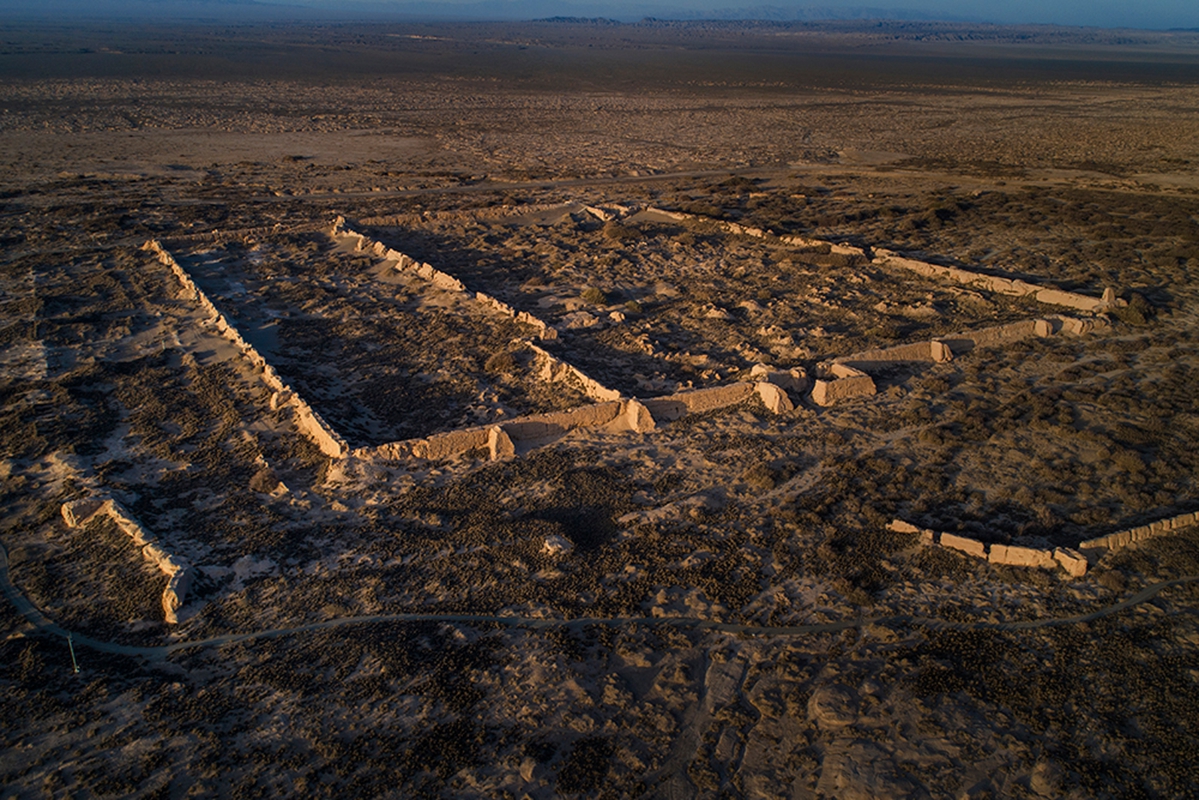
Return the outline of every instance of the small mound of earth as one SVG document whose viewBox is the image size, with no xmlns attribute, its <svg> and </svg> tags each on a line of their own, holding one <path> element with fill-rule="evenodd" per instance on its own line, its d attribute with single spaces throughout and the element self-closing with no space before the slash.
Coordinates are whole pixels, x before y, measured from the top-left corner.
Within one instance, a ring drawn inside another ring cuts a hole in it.
<svg viewBox="0 0 1199 800">
<path fill-rule="evenodd" d="M 819 688 L 814 691 L 808 703 L 809 718 L 823 729 L 830 730 L 840 729 L 853 724 L 858 718 L 859 697 L 854 690 L 839 684 L 830 684 Z"/>
</svg>

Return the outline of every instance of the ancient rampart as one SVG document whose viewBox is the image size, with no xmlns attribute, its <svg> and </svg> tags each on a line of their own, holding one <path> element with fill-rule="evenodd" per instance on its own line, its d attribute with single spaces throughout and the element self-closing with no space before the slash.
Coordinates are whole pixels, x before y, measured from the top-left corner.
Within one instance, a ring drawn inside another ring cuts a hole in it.
<svg viewBox="0 0 1199 800">
<path fill-rule="evenodd" d="M 512 319 L 535 329 L 540 339 L 557 339 L 557 329 L 527 312 L 519 312 L 506 303 L 481 292 L 472 292 L 457 278 L 430 265 L 419 261 L 376 240 L 371 239 L 347 226 L 345 218 L 339 215 L 335 220 L 332 229 L 332 235 L 358 239 L 357 250 L 369 252 L 395 263 L 398 271 L 413 273 L 446 291 L 463 293 L 490 311 Z"/>
<path fill-rule="evenodd" d="M 174 273 L 191 296 L 211 317 L 216 328 L 262 371 L 264 381 L 276 391 L 271 408 L 289 402 L 295 406 L 298 426 L 330 456 L 391 460 L 452 458 L 470 452 L 486 452 L 493 458 L 504 457 L 577 428 L 603 426 L 624 415 L 627 430 L 650 431 L 660 423 L 735 405 L 756 394 L 772 413 L 789 413 L 794 407 L 788 392 L 806 393 L 810 385 L 812 401 L 825 407 L 850 398 L 873 395 L 878 390 L 867 371 L 905 362 L 943 363 L 976 347 L 996 346 L 1028 337 L 1086 333 L 1107 322 L 1056 317 L 1024 321 L 967 332 L 929 341 L 875 349 L 835 359 L 822 365 L 813 385 L 802 369 L 780 370 L 758 365 L 751 374 L 753 381 L 696 389 L 637 402 L 626 398 L 539 346 L 527 343 L 535 355 L 534 372 L 541 381 L 571 384 L 596 404 L 567 411 L 535 415 L 351 451 L 342 439 L 286 384 L 266 361 L 231 325 L 178 263 L 156 240 L 146 244 Z M 394 263 L 397 270 L 411 272 L 443 290 L 463 294 L 490 311 L 534 328 L 542 339 L 556 338 L 557 330 L 528 312 L 520 312 L 501 300 L 481 292 L 471 292 L 459 279 L 351 229 L 343 216 L 335 218 L 331 234 L 356 240 L 355 248 Z M 733 234 L 757 237 L 773 236 L 769 231 L 650 207 L 649 212 L 682 221 L 696 219 L 714 223 Z M 847 258 L 866 258 L 865 250 L 794 236 L 778 237 L 786 244 L 832 252 Z M 989 277 L 909 260 L 895 262 L 932 275 L 967 280 Z M 603 209 L 578 206 L 600 219 L 609 219 L 614 215 Z M 533 209 L 550 210 L 561 206 L 539 206 Z M 1014 291 L 1001 282 L 997 290 Z M 883 250 L 886 258 L 900 258 Z M 525 207 L 515 216 L 530 213 Z"/>
<path fill-rule="evenodd" d="M 1085 574 L 1089 563 L 1095 563 L 1107 553 L 1147 539 L 1168 535 L 1199 524 L 1199 513 L 1189 512 L 1160 520 L 1146 525 L 1124 530 L 1082 542 L 1074 549 L 1061 547 L 1050 550 L 1012 545 L 988 544 L 972 538 L 920 528 L 903 520 L 895 519 L 887 527 L 894 532 L 916 534 L 924 544 L 936 544 L 991 563 L 1025 567 L 1052 568 L 1059 566 L 1072 576 L 1079 577 Z"/>
<path fill-rule="evenodd" d="M 178 609 L 183 605 L 191 580 L 192 569 L 186 561 L 167 552 L 152 533 L 146 530 L 112 497 L 93 496 L 64 504 L 61 509 L 63 518 L 67 526 L 74 529 L 84 527 L 99 516 L 108 516 L 140 551 L 144 559 L 158 568 L 167 578 L 167 584 L 162 595 L 162 605 L 165 621 L 169 624 L 178 624 Z"/>
<path fill-rule="evenodd" d="M 1170 535 L 1174 532 L 1199 524 L 1199 512 L 1194 513 L 1186 513 L 1156 521 L 1146 525 L 1120 531 L 1080 543 L 1078 549 L 1089 556 L 1098 557 L 1109 551 L 1117 550 L 1133 543 L 1160 536 Z"/>
<path fill-rule="evenodd" d="M 1117 299 L 1113 289 L 1106 289 L 1102 298 L 1096 298 L 1051 287 L 1046 287 L 1016 279 L 1008 279 L 954 267 L 942 266 L 909 258 L 885 249 L 876 249 L 872 264 L 886 268 L 901 268 L 918 274 L 1010 296 L 1020 297 L 1032 295 L 1039 302 L 1094 313 L 1106 311 L 1127 304 L 1122 300 Z"/>
<path fill-rule="evenodd" d="M 1026 282 L 1018 279 L 1008 279 L 954 267 L 943 266 L 907 257 L 899 253 L 881 248 L 874 249 L 872 260 L 863 248 L 795 235 L 776 235 L 771 231 L 710 218 L 651 207 L 646 211 L 680 221 L 694 221 L 713 224 L 730 233 L 757 238 L 774 238 L 784 244 L 834 255 L 851 263 L 868 261 L 878 267 L 904 269 L 922 275 L 1006 295 L 1019 297 L 1031 295 L 1039 302 L 1092 313 L 1098 313 L 1126 305 L 1126 301 L 1116 298 L 1114 290 L 1109 288 L 1098 298 Z"/>
<path fill-rule="evenodd" d="M 207 314 L 220 334 L 232 343 L 261 373 L 263 381 L 282 398 L 286 399 L 293 406 L 297 425 L 325 454 L 337 458 L 344 457 L 349 451 L 347 444 L 278 374 L 265 358 L 247 341 L 217 308 L 172 255 L 155 240 L 150 240 L 142 248 L 155 254 L 160 262 L 169 267 L 189 295 Z"/>
<path fill-rule="evenodd" d="M 600 402 L 619 400 L 621 396 L 620 392 L 610 389 L 588 376 L 576 367 L 560 359 L 537 345 L 529 344 L 537 358 L 537 374 L 540 379 L 550 383 L 564 381 L 579 388 L 590 399 Z"/>
<path fill-rule="evenodd" d="M 938 545 L 993 564 L 1052 569 L 1059 566 L 1071 576 L 1080 577 L 1085 574 L 1088 566 L 1087 558 L 1076 550 L 1061 547 L 1050 550 L 1011 545 L 994 544 L 990 545 L 972 538 L 920 528 L 902 520 L 895 519 L 887 526 L 891 531 L 917 535 L 921 544 Z"/>
</svg>

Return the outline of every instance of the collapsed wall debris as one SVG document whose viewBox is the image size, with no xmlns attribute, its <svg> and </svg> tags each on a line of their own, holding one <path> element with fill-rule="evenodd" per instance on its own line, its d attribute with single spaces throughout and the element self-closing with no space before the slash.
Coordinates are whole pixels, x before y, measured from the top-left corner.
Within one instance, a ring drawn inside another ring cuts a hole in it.
<svg viewBox="0 0 1199 800">
<path fill-rule="evenodd" d="M 278 374 L 266 360 L 237 330 L 217 308 L 172 255 L 156 240 L 149 240 L 142 248 L 154 254 L 160 262 L 171 269 L 191 299 L 199 305 L 209 316 L 218 332 L 233 344 L 261 373 L 263 381 L 277 394 L 272 399 L 273 408 L 280 407 L 282 399 L 293 406 L 297 427 L 328 455 L 337 458 L 345 457 L 349 450 L 348 445 Z"/>
<path fill-rule="evenodd" d="M 167 577 L 168 581 L 162 595 L 162 604 L 165 621 L 169 624 L 178 624 L 178 609 L 183 605 L 191 581 L 192 569 L 186 561 L 167 552 L 152 533 L 143 528 L 118 501 L 110 497 L 91 496 L 63 504 L 61 511 L 64 520 L 69 528 L 75 529 L 84 527 L 100 516 L 107 516 L 125 533 L 140 550 L 144 559 L 154 565 Z"/>
</svg>

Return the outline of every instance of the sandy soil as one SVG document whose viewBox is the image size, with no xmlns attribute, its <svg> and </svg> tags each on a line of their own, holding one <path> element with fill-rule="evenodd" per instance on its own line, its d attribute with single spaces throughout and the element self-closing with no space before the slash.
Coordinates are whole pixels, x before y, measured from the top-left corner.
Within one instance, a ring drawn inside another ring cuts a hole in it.
<svg viewBox="0 0 1199 800">
<path fill-rule="evenodd" d="M 1190 41 L 1039 43 L 1060 62 L 931 39 L 887 49 L 862 32 L 826 33 L 809 74 L 763 43 L 780 33 L 706 27 L 448 27 L 443 45 L 334 36 L 327 75 L 254 72 L 241 82 L 218 78 L 214 53 L 241 64 L 249 33 L 206 31 L 182 63 L 145 42 L 144 53 L 79 62 L 62 43 L 100 34 L 17 30 L 0 62 L 14 78 L 0 85 L 0 438 L 0 532 L 14 589 L 64 630 L 123 647 L 155 647 L 278 628 L 278 635 L 139 656 L 75 647 L 5 605 L 0 612 L 1 777 L 8 795 L 586 797 L 1182 797 L 1194 792 L 1199 663 L 1196 583 L 1180 583 L 1092 621 L 1030 627 L 1106 608 L 1156 583 L 1199 574 L 1199 530 L 1191 526 L 1104 556 L 1084 575 L 991 565 L 886 529 L 893 518 L 991 543 L 1051 548 L 1199 509 L 1196 302 L 1199 296 L 1199 131 Z M 757 398 L 636 433 L 621 426 L 580 430 L 509 459 L 335 461 L 320 453 L 259 375 L 141 244 L 157 238 L 301 396 L 355 447 L 584 404 L 579 388 L 542 381 L 530 357 L 531 330 L 330 236 L 337 213 L 380 240 L 556 327 L 558 338 L 537 343 L 623 395 L 647 398 L 746 378 L 757 363 L 814 372 L 831 357 L 1047 315 L 1045 305 L 895 271 L 823 248 L 730 234 L 719 221 L 913 255 L 1098 296 L 1109 286 L 1126 302 L 1098 333 L 1024 340 L 874 372 L 879 394 L 821 408 L 794 390 L 794 410 L 774 415 Z M 60 504 L 98 490 L 113 495 L 195 573 L 178 626 L 165 625 L 158 599 L 165 581 L 110 522 L 67 529 Z M 311 29 L 251 30 L 272 49 L 307 48 Z M 54 80 L 20 71 L 38 41 L 57 52 Z M 161 57 L 176 70 L 151 81 L 122 73 Z M 407 613 L 433 617 L 302 628 L 310 624 Z M 711 79 L 740 51 L 745 65 L 726 84 Z M 862 46 L 892 66 L 847 65 Z M 1077 81 L 1078 63 L 1092 64 L 1105 81 Z M 549 87 L 546 64 L 566 65 Z"/>
</svg>

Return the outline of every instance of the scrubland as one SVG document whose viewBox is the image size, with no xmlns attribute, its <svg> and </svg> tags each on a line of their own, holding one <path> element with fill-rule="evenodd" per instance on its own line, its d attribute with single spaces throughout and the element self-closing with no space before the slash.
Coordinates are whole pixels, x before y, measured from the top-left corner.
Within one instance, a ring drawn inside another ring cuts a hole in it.
<svg viewBox="0 0 1199 800">
<path fill-rule="evenodd" d="M 1053 549 L 1199 509 L 1199 342 L 1194 305 L 1199 297 L 1199 53 L 1189 35 L 983 30 L 973 46 L 945 26 L 898 27 L 890 39 L 868 30 L 796 26 L 540 23 L 523 26 L 195 28 L 97 32 L 13 27 L 0 61 L 0 415 L 0 497 L 9 586 L 61 629 L 35 624 L 16 601 L 2 605 L 3 781 L 11 795 L 635 797 L 1180 797 L 1194 791 L 1199 663 L 1199 528 L 1185 528 L 1094 557 L 1085 576 L 992 564 L 887 528 L 892 519 L 985 542 Z M 613 423 L 518 447 L 514 458 L 330 458 L 297 427 L 297 414 L 142 244 L 156 239 L 291 388 L 353 448 L 366 448 L 593 403 L 578 383 L 546 381 L 531 344 L 639 401 L 752 378 L 755 365 L 816 375 L 835 357 L 1057 314 L 1038 302 L 885 268 L 875 249 L 1122 301 L 1090 334 L 1028 338 L 871 371 L 878 393 L 821 407 L 796 385 L 778 414 L 757 397 L 638 431 Z M 162 578 L 108 520 L 66 528 L 61 504 L 96 493 L 114 497 L 195 573 L 177 626 L 162 621 Z M 376 239 L 552 326 L 552 340 L 330 233 L 339 214 Z M 730 233 L 727 222 L 772 232 L 760 237 Z"/>
</svg>

